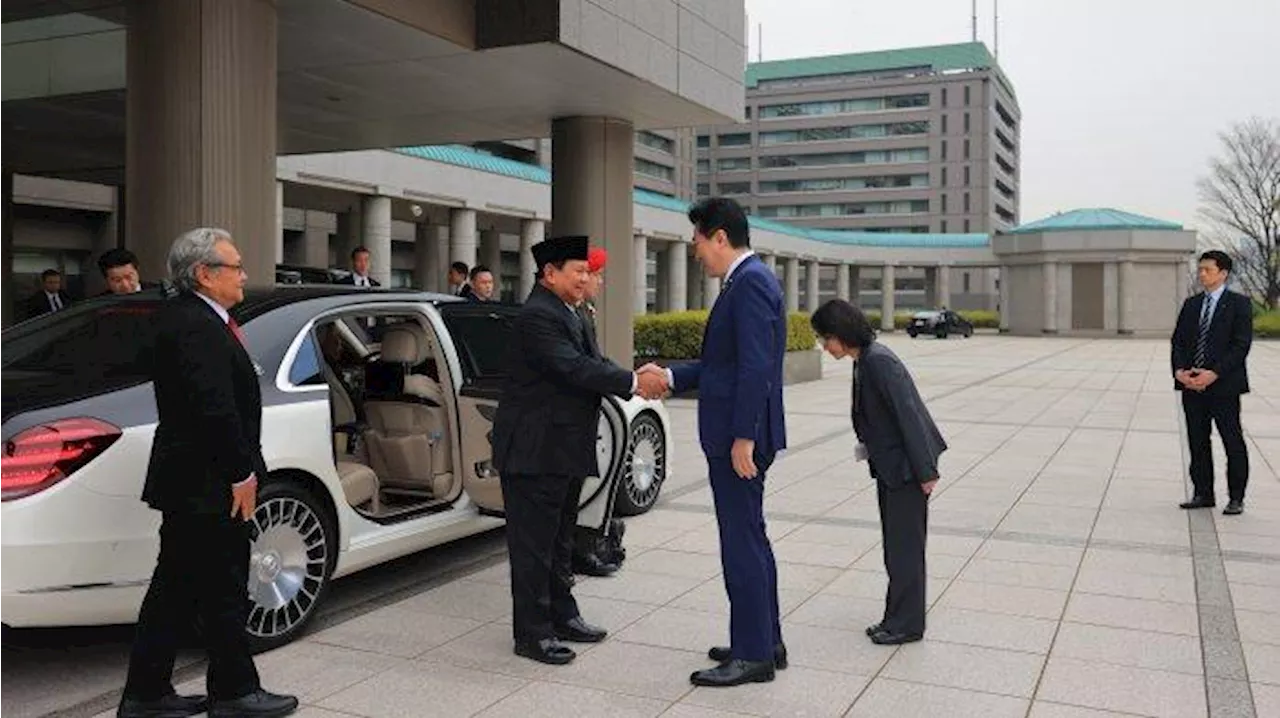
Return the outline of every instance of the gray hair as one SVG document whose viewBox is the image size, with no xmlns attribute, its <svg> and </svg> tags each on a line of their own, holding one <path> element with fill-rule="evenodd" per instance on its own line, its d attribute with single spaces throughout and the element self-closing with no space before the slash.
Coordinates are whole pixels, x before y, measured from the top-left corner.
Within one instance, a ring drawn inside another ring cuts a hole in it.
<svg viewBox="0 0 1280 718">
<path fill-rule="evenodd" d="M 216 250 L 217 243 L 221 241 L 231 242 L 232 238 L 229 232 L 221 228 L 201 227 L 187 232 L 179 236 L 172 245 L 167 258 L 167 266 L 170 279 L 181 289 L 193 291 L 198 288 L 196 273 L 197 266 L 203 264 L 209 266 L 216 265 L 222 260 Z"/>
</svg>

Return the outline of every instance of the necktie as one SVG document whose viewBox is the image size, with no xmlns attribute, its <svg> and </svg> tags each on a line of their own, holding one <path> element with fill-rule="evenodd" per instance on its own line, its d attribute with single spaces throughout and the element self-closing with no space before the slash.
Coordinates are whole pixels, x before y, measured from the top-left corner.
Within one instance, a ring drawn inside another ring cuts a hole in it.
<svg viewBox="0 0 1280 718">
<path fill-rule="evenodd" d="M 1194 366 L 1199 367 L 1203 367 L 1205 363 L 1208 338 L 1211 321 L 1213 314 L 1214 298 L 1210 295 L 1206 295 L 1200 320 L 1194 362 Z"/>
<path fill-rule="evenodd" d="M 53 294 L 49 296 L 51 306 L 53 311 L 57 311 L 62 308 L 60 296 L 56 294 Z"/>
<path fill-rule="evenodd" d="M 243 346 L 247 348 L 246 338 L 241 328 L 234 318 L 229 316 L 227 322 L 227 326 L 232 333 L 240 343 Z"/>
</svg>

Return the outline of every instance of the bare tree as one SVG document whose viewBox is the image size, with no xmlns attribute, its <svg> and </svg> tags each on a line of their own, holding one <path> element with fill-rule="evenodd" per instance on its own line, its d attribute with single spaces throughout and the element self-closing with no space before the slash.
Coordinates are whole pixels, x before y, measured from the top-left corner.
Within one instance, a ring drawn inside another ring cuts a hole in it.
<svg viewBox="0 0 1280 718">
<path fill-rule="evenodd" d="M 1235 267 L 1234 274 L 1242 289 L 1271 310 L 1280 305 L 1280 121 L 1255 117 L 1245 122 L 1236 124 L 1220 136 L 1223 154 L 1210 160 L 1210 174 L 1197 182 L 1202 203 L 1201 215 L 1213 225 L 1211 240 L 1231 256 Z"/>
</svg>

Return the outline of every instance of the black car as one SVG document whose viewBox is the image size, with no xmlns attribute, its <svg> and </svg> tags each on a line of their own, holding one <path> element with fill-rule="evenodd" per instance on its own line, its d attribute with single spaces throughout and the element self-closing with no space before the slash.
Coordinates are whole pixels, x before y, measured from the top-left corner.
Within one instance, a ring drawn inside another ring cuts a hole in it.
<svg viewBox="0 0 1280 718">
<path fill-rule="evenodd" d="M 907 327 L 907 334 L 913 338 L 923 334 L 931 334 L 940 339 L 944 339 L 953 334 L 958 334 L 964 337 L 970 337 L 973 333 L 973 324 L 954 311 L 943 309 L 944 310 L 924 311 L 916 312 L 912 317 Z"/>
</svg>

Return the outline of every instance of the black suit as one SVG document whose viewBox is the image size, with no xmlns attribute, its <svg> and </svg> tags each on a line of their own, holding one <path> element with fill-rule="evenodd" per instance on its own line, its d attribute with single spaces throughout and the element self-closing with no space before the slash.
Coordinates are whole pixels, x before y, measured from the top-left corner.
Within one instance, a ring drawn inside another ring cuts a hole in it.
<svg viewBox="0 0 1280 718">
<path fill-rule="evenodd" d="M 213 308 L 198 296 L 186 292 L 169 301 L 157 314 L 151 360 L 158 419 L 142 499 L 163 514 L 159 558 L 140 612 L 137 636 L 131 656 L 125 697 L 148 701 L 172 691 L 171 679 L 178 634 L 198 614 L 202 620 L 209 660 L 208 685 L 213 700 L 229 700 L 254 692 L 261 686 L 246 638 L 249 523 L 231 516 L 232 486 L 254 474 L 262 480 L 266 474 L 260 446 L 261 400 L 258 379 L 247 351 Z"/>
<path fill-rule="evenodd" d="M 633 374 L 599 355 L 578 313 L 540 284 L 535 286 L 518 317 L 508 359 L 509 372 L 494 422 L 493 459 L 502 483 L 512 577 L 514 638 L 520 644 L 554 637 L 554 625 L 576 618 L 580 613 L 571 593 L 572 579 L 571 559 L 581 488 L 585 477 L 599 474 L 596 450 L 598 417 L 601 395 L 631 396 Z"/>
<path fill-rule="evenodd" d="M 53 308 L 45 291 L 41 289 L 29 297 L 25 303 L 25 312 L 24 319 L 29 319 L 47 313 L 52 312 Z M 57 294 L 61 303 L 61 309 L 65 309 L 71 305 L 71 300 L 69 296 L 65 291 L 59 290 Z"/>
<path fill-rule="evenodd" d="M 937 459 L 947 447 L 903 363 L 890 349 L 874 341 L 861 354 L 855 368 L 852 417 L 856 433 L 867 449 L 870 472 L 877 482 L 877 495 L 881 520 L 884 563 L 889 579 L 885 611 L 881 626 L 890 633 L 923 634 L 925 627 L 927 577 L 925 559 L 928 505 L 920 484 L 938 477 Z"/>
<path fill-rule="evenodd" d="M 1252 340 L 1252 314 L 1249 297 L 1224 289 L 1211 316 L 1201 362 L 1197 364 L 1197 351 L 1200 338 L 1200 323 L 1205 308 L 1206 294 L 1202 292 L 1187 299 L 1182 306 L 1171 341 L 1171 367 L 1173 371 L 1196 368 L 1214 371 L 1219 378 L 1202 392 L 1187 390 L 1175 380 L 1175 389 L 1181 391 L 1191 456 L 1190 472 L 1196 496 L 1210 498 L 1215 494 L 1211 447 L 1211 423 L 1217 425 L 1227 457 L 1228 498 L 1243 501 L 1249 470 L 1247 449 L 1240 420 L 1241 395 L 1250 391 L 1246 363 Z"/>
<path fill-rule="evenodd" d="M 470 299 L 474 297 L 474 290 L 470 283 L 463 283 L 457 291 L 456 296 L 466 299 Z"/>
<path fill-rule="evenodd" d="M 356 275 L 352 273 L 335 281 L 335 284 L 355 286 L 356 282 Z M 377 287 L 381 286 L 377 280 L 371 277 L 368 277 L 369 284 L 373 287 Z"/>
</svg>

